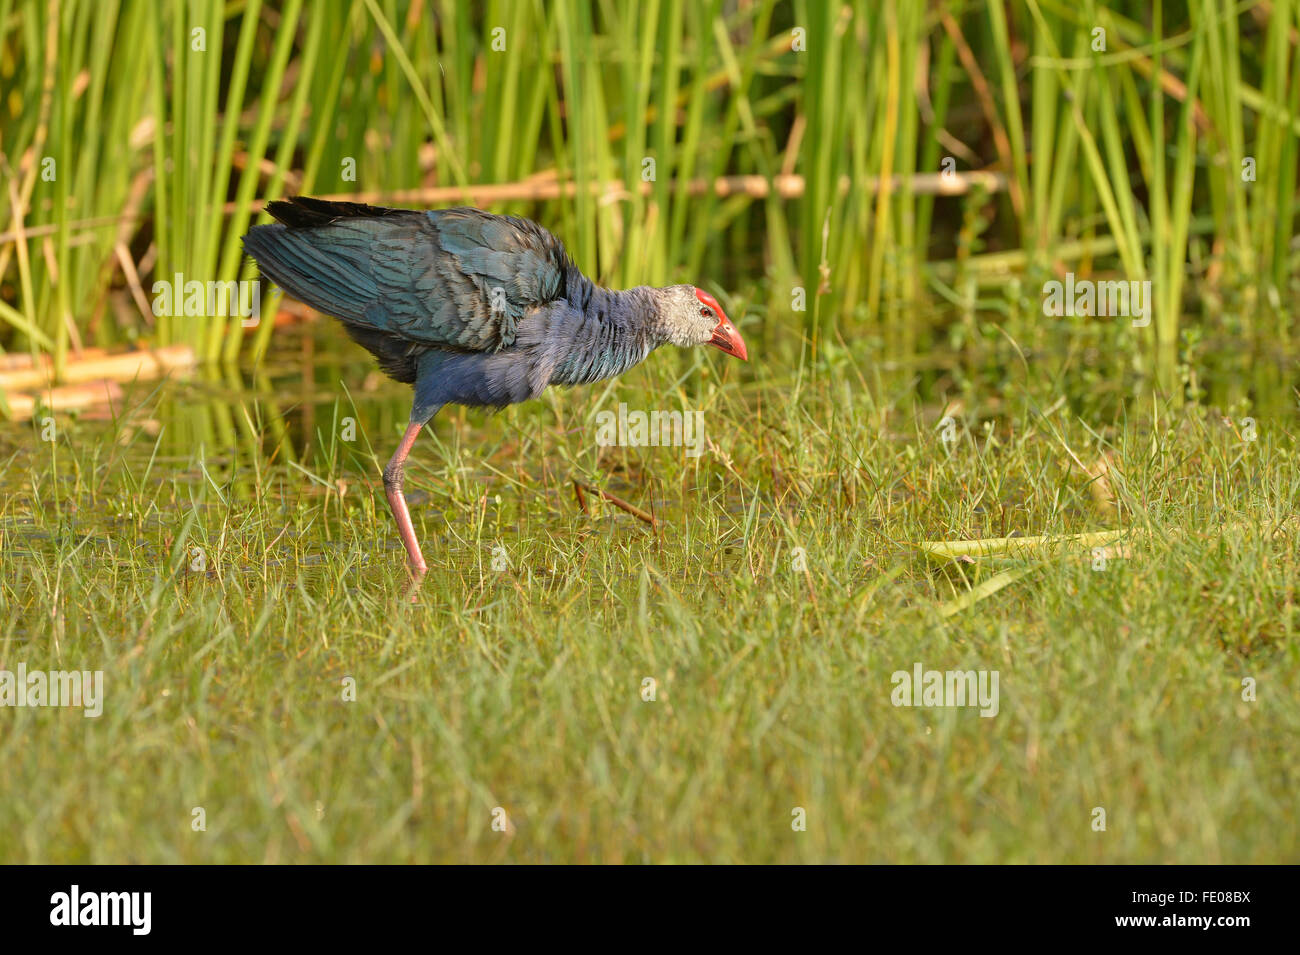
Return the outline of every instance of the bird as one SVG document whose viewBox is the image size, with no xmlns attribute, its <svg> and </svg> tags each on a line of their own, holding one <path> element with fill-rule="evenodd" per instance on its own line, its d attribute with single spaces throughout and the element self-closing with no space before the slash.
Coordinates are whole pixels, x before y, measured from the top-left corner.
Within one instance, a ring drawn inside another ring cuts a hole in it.
<svg viewBox="0 0 1300 955">
<path fill-rule="evenodd" d="M 539 397 L 547 387 L 584 385 L 620 375 L 646 359 L 657 347 L 709 345 L 742 360 L 749 360 L 745 342 L 714 296 L 691 284 L 611 290 L 594 283 L 576 267 L 561 240 L 532 220 L 462 207 L 429 210 L 386 208 L 363 203 L 298 196 L 269 202 L 265 208 L 276 222 L 252 227 L 241 242 L 262 273 L 288 295 L 342 322 L 349 337 L 371 353 L 387 376 L 413 387 L 413 401 L 406 430 L 382 474 L 386 497 L 414 575 L 418 579 L 428 571 L 403 493 L 405 464 L 420 431 L 447 404 L 498 409 Z"/>
</svg>

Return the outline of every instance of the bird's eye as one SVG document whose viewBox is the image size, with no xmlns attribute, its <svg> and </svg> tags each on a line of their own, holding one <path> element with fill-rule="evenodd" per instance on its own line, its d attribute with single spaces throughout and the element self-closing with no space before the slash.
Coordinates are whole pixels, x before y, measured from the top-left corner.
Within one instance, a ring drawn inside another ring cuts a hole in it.
<svg viewBox="0 0 1300 955">
<path fill-rule="evenodd" d="M 704 317 L 711 317 L 711 313 L 710 309 L 706 307 L 700 309 L 700 315 Z"/>
</svg>

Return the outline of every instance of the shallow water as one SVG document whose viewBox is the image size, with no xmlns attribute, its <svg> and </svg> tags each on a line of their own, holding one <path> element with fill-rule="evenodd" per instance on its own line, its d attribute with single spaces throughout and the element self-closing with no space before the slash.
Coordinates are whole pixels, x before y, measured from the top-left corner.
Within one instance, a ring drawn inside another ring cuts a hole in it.
<svg viewBox="0 0 1300 955">
<path fill-rule="evenodd" d="M 126 385 L 123 404 L 58 417 L 62 441 L 44 442 L 33 423 L 0 423 L 1 534 L 7 559 L 19 563 L 49 549 L 86 546 L 121 562 L 166 562 L 178 511 L 201 513 L 232 503 L 258 502 L 264 515 L 283 514 L 283 527 L 251 561 L 230 563 L 228 571 L 256 574 L 297 565 L 309 578 L 314 567 L 345 560 L 359 568 L 378 564 L 400 566 L 402 551 L 384 506 L 379 474 L 408 418 L 410 387 L 389 380 L 330 322 L 312 322 L 278 331 L 270 359 L 256 372 L 201 368 L 185 379 Z M 509 428 L 480 410 L 447 409 L 418 443 L 408 466 L 407 496 L 413 511 L 426 513 L 424 546 L 442 568 L 465 568 L 482 559 L 481 551 L 428 513 L 434 481 L 452 481 L 458 501 L 495 536 L 559 525 L 565 513 L 578 513 L 569 478 L 577 473 L 550 450 L 536 428 Z M 1143 408 L 1141 377 L 1127 357 L 1079 343 L 1057 327 L 1017 352 L 993 336 L 978 345 L 902 359 L 833 356 L 824 374 L 857 388 L 863 367 L 874 377 L 868 386 L 891 396 L 910 393 L 936 416 L 949 400 L 963 401 L 984 419 L 1010 413 L 1021 404 L 1023 372 L 1072 385 L 1061 397 L 1085 420 L 1116 415 L 1116 408 Z M 1203 349 L 1189 384 L 1209 406 L 1294 422 L 1300 387 L 1300 364 L 1287 349 L 1219 345 Z M 668 520 L 679 517 L 684 495 L 655 479 L 617 470 L 617 462 L 601 486 Z M 635 537 L 646 527 L 606 505 L 594 511 L 590 532 Z M 359 496 L 373 499 L 377 513 L 363 540 L 341 511 L 344 498 L 354 505 Z M 293 518 L 300 502 L 324 499 L 326 506 L 305 526 Z M 764 406 L 779 405 L 790 386 L 783 382 L 764 386 Z M 547 429 L 556 424 L 543 399 L 532 411 Z M 160 499 L 143 517 L 132 509 L 142 496 Z M 738 496 L 723 505 L 732 514 L 742 514 L 746 505 Z M 1039 380 L 1036 393 L 1044 403 L 1054 396 Z"/>
</svg>

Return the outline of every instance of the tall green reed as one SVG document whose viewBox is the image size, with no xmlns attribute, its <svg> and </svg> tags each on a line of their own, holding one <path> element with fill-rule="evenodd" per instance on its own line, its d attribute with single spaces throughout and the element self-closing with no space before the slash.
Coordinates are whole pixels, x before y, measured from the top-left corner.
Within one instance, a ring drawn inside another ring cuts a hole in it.
<svg viewBox="0 0 1300 955">
<path fill-rule="evenodd" d="M 294 192 L 375 197 L 448 186 L 466 202 L 477 184 L 519 184 L 494 210 L 534 216 L 561 232 L 580 267 L 614 285 L 692 281 L 731 293 L 771 323 L 805 334 L 814 352 L 847 333 L 903 359 L 939 342 L 952 295 L 972 318 L 983 307 L 978 288 L 1006 282 L 1009 269 L 1035 279 L 1069 269 L 1153 282 L 1154 326 L 1133 339 L 1134 359 L 1174 390 L 1181 333 L 1190 323 L 1227 332 L 1285 339 L 1295 298 L 1293 233 L 1300 130 L 1300 2 L 1273 0 L 1267 12 L 1228 0 L 1141 2 L 851 0 L 845 4 L 655 0 L 642 4 L 493 0 L 477 11 L 450 0 L 353 0 L 330 4 L 141 0 L 0 0 L 0 346 L 51 356 L 59 373 L 80 344 L 188 343 L 204 361 L 261 360 L 272 339 L 269 321 L 250 334 L 238 317 L 156 315 L 137 306 L 154 281 L 253 279 L 238 238 L 264 215 L 258 202 Z M 963 174 L 986 167 L 1003 174 L 1005 186 L 989 198 L 983 253 L 962 245 L 963 222 L 972 212 Z M 762 185 L 715 191 L 714 180 L 743 175 Z M 957 258 L 970 286 L 947 290 Z"/>
</svg>

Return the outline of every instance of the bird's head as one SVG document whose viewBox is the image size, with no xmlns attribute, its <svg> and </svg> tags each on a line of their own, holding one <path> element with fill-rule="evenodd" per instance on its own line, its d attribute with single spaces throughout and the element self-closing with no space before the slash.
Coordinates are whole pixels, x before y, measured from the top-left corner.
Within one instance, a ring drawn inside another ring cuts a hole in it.
<svg viewBox="0 0 1300 955">
<path fill-rule="evenodd" d="M 676 285 L 661 290 L 660 313 L 661 326 L 668 341 L 679 346 L 711 345 L 728 354 L 747 361 L 747 350 L 743 339 L 713 296 L 703 290 L 687 285 Z"/>
</svg>

